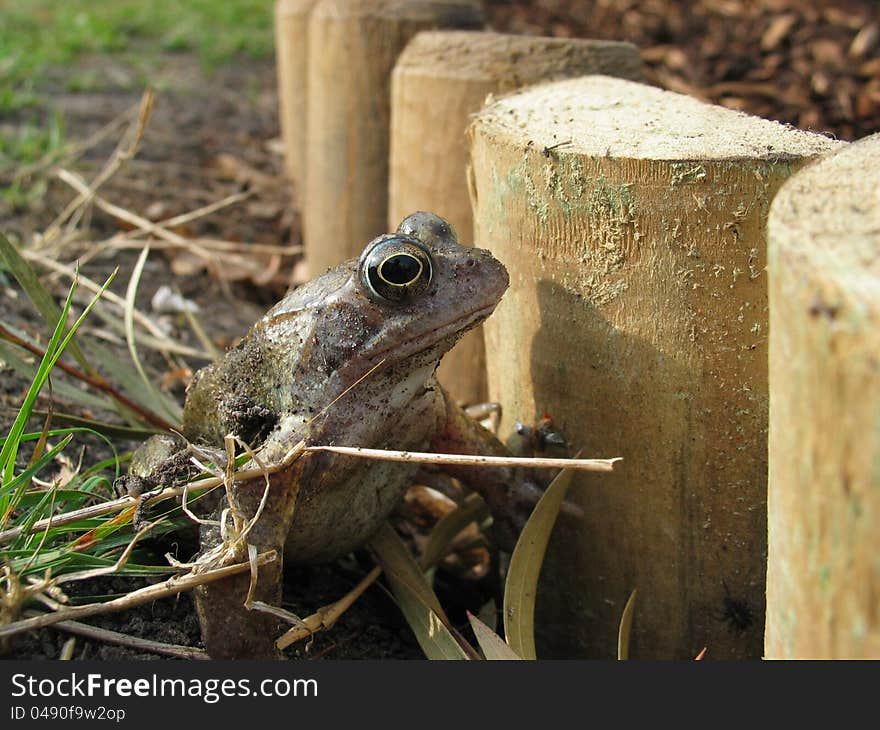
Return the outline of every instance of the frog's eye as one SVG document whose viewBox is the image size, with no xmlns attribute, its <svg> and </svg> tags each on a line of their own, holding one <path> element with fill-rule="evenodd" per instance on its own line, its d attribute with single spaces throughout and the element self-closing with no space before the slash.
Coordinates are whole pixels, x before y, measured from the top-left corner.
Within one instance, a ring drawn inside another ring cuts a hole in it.
<svg viewBox="0 0 880 730">
<path fill-rule="evenodd" d="M 389 234 L 374 240 L 365 250 L 359 262 L 359 273 L 362 282 L 372 297 L 381 301 L 394 302 L 401 302 L 412 299 L 426 290 L 432 280 L 432 261 L 429 253 L 419 241 L 408 236 L 397 234 Z"/>
</svg>

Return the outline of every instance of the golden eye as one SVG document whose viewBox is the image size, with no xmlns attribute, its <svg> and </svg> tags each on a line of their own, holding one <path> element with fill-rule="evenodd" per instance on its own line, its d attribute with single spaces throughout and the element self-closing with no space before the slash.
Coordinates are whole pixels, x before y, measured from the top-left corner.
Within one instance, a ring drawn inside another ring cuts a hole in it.
<svg viewBox="0 0 880 730">
<path fill-rule="evenodd" d="M 373 298 L 390 302 L 402 302 L 413 299 L 426 290 L 432 279 L 432 261 L 429 253 L 419 241 L 408 236 L 397 234 L 389 234 L 380 237 L 369 244 L 362 255 L 359 264 L 359 272 L 362 283 Z"/>
</svg>

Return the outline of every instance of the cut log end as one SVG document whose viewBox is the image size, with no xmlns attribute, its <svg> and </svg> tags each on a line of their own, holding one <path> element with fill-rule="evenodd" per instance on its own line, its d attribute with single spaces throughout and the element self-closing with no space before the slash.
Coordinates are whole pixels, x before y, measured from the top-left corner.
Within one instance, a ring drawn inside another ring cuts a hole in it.
<svg viewBox="0 0 880 730">
<path fill-rule="evenodd" d="M 538 82 L 571 77 L 587 73 L 604 74 L 635 80 L 643 79 L 642 64 L 636 46 L 627 42 L 514 35 L 483 31 L 425 31 L 417 35 L 409 44 L 398 61 L 399 72 L 420 77 L 458 79 L 471 83 L 488 82 L 496 92 L 512 91 Z"/>
<path fill-rule="evenodd" d="M 843 144 L 815 134 L 704 102 L 691 97 L 620 79 L 599 75 L 548 84 L 499 100 L 479 116 L 478 124 L 523 146 L 533 145 L 543 149 L 558 147 L 559 152 L 622 158 L 672 160 L 732 160 L 741 159 L 779 161 L 798 159 L 833 150 Z"/>
<path fill-rule="evenodd" d="M 778 253 L 792 258 L 790 263 L 836 287 L 841 296 L 854 298 L 862 306 L 877 306 L 877 288 L 880 281 L 880 256 L 878 252 L 878 232 L 880 228 L 880 180 L 874 172 L 880 168 L 880 135 L 874 135 L 826 160 L 821 161 L 803 170 L 785 186 L 775 201 L 770 224 Z"/>
</svg>

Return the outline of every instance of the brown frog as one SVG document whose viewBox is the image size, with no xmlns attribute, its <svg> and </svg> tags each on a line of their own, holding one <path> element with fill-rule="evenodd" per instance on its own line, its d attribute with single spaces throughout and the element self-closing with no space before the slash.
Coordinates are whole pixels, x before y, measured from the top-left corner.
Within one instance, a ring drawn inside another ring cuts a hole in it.
<svg viewBox="0 0 880 730">
<path fill-rule="evenodd" d="M 439 360 L 465 332 L 483 321 L 494 309 L 509 284 L 506 269 L 489 252 L 460 245 L 449 223 L 432 214 L 420 212 L 407 217 L 395 232 L 369 242 L 361 255 L 288 294 L 261 319 L 232 351 L 196 375 L 187 392 L 182 433 L 193 443 L 220 446 L 226 433 L 234 433 L 253 447 L 261 464 L 278 464 L 293 445 L 304 439 L 309 444 L 493 454 L 504 453 L 504 447 L 453 403 L 434 377 Z M 364 544 L 388 516 L 412 479 L 415 465 L 368 460 L 326 453 L 309 452 L 272 477 L 265 504 L 246 540 L 260 551 L 277 550 L 294 562 L 329 560 Z M 275 656 L 276 618 L 244 608 L 250 577 L 242 575 L 204 586 L 197 591 L 197 605 L 207 648 L 213 658 L 258 658 Z M 482 493 L 494 515 L 496 534 L 502 544 L 510 548 L 534 500 L 533 489 L 509 469 L 458 468 L 446 469 Z M 265 481 L 259 479 L 235 484 L 232 503 L 246 518 L 256 514 L 265 491 Z M 254 598 L 276 606 L 280 601 L 281 559 L 260 569 Z M 210 548 L 211 538 L 202 537 L 202 550 Z"/>
</svg>

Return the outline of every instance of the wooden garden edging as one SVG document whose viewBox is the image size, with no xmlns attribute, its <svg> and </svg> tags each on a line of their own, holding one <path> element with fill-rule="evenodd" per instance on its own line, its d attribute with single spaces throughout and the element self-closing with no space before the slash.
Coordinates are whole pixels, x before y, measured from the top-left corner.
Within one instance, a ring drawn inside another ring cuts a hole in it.
<svg viewBox="0 0 880 730">
<path fill-rule="evenodd" d="M 311 13 L 308 41 L 309 46 L 305 193 L 302 213 L 304 242 L 309 270 L 313 276 L 360 253 L 367 241 L 386 231 L 387 214 L 390 77 L 394 63 L 408 41 L 421 30 L 443 27 L 480 28 L 483 22 L 482 7 L 478 0 L 320 0 Z"/>
<path fill-rule="evenodd" d="M 633 629 L 633 657 L 690 658 L 707 645 L 715 658 L 759 657 L 762 653 L 766 538 L 767 430 L 767 303 L 765 222 L 771 199 L 784 180 L 806 160 L 841 146 L 832 140 L 640 84 L 600 75 L 542 85 L 497 101 L 479 114 L 472 127 L 475 245 L 493 250 L 511 271 L 511 288 L 485 326 L 490 398 L 504 404 L 503 434 L 511 431 L 512 421 L 549 415 L 583 453 L 623 455 L 623 467 L 600 480 L 579 474 L 574 492 L 586 514 L 581 522 L 562 518 L 545 565 L 538 609 L 546 655 L 613 657 L 620 612 L 633 587 L 640 593 Z"/>
<path fill-rule="evenodd" d="M 541 656 L 613 657 L 620 612 L 633 587 L 639 590 L 631 652 L 634 657 L 691 658 L 706 646 L 713 658 L 880 656 L 880 614 L 877 607 L 880 500 L 880 294 L 880 135 L 852 146 L 627 80 L 640 78 L 638 55 L 630 45 L 423 29 L 482 26 L 479 2 L 412 0 L 278 0 L 279 72 L 287 171 L 300 193 L 308 260 L 313 275 L 358 253 L 366 242 L 418 208 L 448 217 L 464 242 L 493 250 L 511 272 L 511 289 L 486 325 L 489 397 L 504 404 L 502 431 L 549 413 L 573 445 L 590 455 L 624 455 L 623 467 L 599 479 L 581 473 L 571 494 L 585 510 L 583 520 L 563 515 L 545 564 L 538 606 Z M 486 396 L 478 337 L 440 372 L 459 399 L 470 402 Z M 491 95 L 469 130 L 471 175 L 461 130 Z M 564 79 L 521 90 L 548 77 Z"/>
<path fill-rule="evenodd" d="M 403 218 L 418 209 L 437 213 L 452 223 L 461 242 L 470 246 L 474 237 L 466 171 L 469 154 L 465 131 L 473 115 L 481 109 L 488 96 L 506 93 L 542 81 L 598 73 L 639 80 L 643 71 L 637 48 L 629 43 L 592 40 L 552 38 L 466 31 L 426 31 L 413 38 L 399 57 L 392 76 L 391 108 L 389 207 L 388 228 L 393 231 Z M 467 333 L 461 342 L 443 358 L 439 372 L 440 381 L 461 403 L 485 402 L 487 393 L 482 329 Z"/>
<path fill-rule="evenodd" d="M 770 462 L 768 508 L 769 546 L 765 655 L 769 658 L 880 658 L 880 291 L 880 135 L 873 135 L 798 173 L 781 189 L 769 213 L 770 349 Z"/>
</svg>

